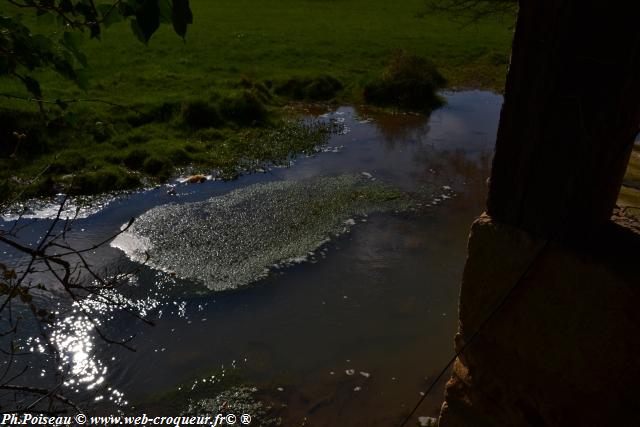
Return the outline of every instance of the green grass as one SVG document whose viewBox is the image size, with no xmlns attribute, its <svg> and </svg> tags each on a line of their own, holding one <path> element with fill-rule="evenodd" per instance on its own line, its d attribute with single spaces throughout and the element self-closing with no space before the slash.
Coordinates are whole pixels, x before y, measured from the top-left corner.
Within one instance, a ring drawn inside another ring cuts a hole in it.
<svg viewBox="0 0 640 427">
<path fill-rule="evenodd" d="M 195 22 L 189 29 L 185 43 L 164 25 L 145 47 L 133 36 L 126 22 L 114 25 L 104 33 L 101 41 L 86 40 L 82 47 L 91 65 L 88 94 L 51 72 L 36 73 L 47 99 L 96 98 L 134 108 L 143 114 L 97 102 L 73 103 L 71 109 L 77 121 L 71 125 L 53 123 L 46 129 L 40 128 L 36 105 L 0 97 L 0 106 L 11 128 L 0 145 L 0 177 L 5 194 L 52 163 L 39 184 L 33 186 L 26 194 L 42 194 L 69 184 L 70 175 L 93 174 L 72 189 L 78 193 L 93 192 L 137 186 L 146 176 L 163 181 L 178 167 L 190 164 L 202 169 L 237 169 L 240 159 L 272 160 L 267 146 L 253 147 L 258 132 L 270 133 L 279 126 L 283 105 L 295 98 L 350 103 L 362 102 L 363 87 L 382 73 L 386 57 L 400 49 L 431 60 L 452 88 L 484 88 L 499 90 L 503 87 L 513 22 L 496 18 L 468 25 L 452 21 L 448 16 L 423 14 L 423 0 L 408 0 L 396 3 L 380 0 L 191 0 Z M 19 82 L 5 79 L 0 80 L 0 92 L 26 96 Z M 278 154 L 309 148 L 298 139 L 291 139 L 289 149 L 277 147 Z M 14 156 L 9 158 L 18 143 L 12 131 L 26 134 Z M 60 29 L 34 24 L 41 33 L 49 34 Z M 110 184 L 91 186 L 102 174 Z M 296 82 L 305 86 L 296 89 Z"/>
</svg>

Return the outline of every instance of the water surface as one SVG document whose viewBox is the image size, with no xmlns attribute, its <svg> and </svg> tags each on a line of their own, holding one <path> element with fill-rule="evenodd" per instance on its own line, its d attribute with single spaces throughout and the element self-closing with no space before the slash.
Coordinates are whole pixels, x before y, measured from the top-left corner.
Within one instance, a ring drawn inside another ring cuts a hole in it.
<svg viewBox="0 0 640 427">
<path fill-rule="evenodd" d="M 482 212 L 501 99 L 492 93 L 473 91 L 446 94 L 448 104 L 428 117 L 408 114 L 382 115 L 346 106 L 333 111 L 310 111 L 323 119 L 343 122 L 346 131 L 333 136 L 322 152 L 314 156 L 296 159 L 293 166 L 245 176 L 233 182 L 208 182 L 196 185 L 176 184 L 176 196 L 168 195 L 166 186 L 111 200 L 97 212 L 78 220 L 70 239 L 82 247 L 116 232 L 129 218 L 150 212 L 167 212 L 163 205 L 189 206 L 189 215 L 199 212 L 205 217 L 213 212 L 211 204 L 239 194 L 255 185 L 285 187 L 298 183 L 351 176 L 389 186 L 411 198 L 411 208 L 337 210 L 314 236 L 313 244 L 304 244 L 286 256 L 305 251 L 305 262 L 270 269 L 266 277 L 238 282 L 231 286 L 205 286 L 219 269 L 199 276 L 197 261 L 190 268 L 195 274 L 172 274 L 168 268 L 143 267 L 130 286 L 136 306 L 155 321 L 151 327 L 120 313 L 105 313 L 96 305 L 95 314 L 108 320 L 109 332 L 132 337 L 136 353 L 102 343 L 90 329 L 85 330 L 80 315 L 71 313 L 59 324 L 58 345 L 66 344 L 67 363 L 76 369 L 76 378 L 92 379 L 68 385 L 82 391 L 99 379 L 105 398 L 151 408 L 148 397 L 179 389 L 185 393 L 222 369 L 232 369 L 259 390 L 260 397 L 274 406 L 287 425 L 332 425 L 393 425 L 413 406 L 423 389 L 453 354 L 458 289 L 465 258 L 468 230 L 473 218 Z M 118 248 L 104 247 L 90 255 L 91 262 L 111 271 L 137 265 Z M 442 399 L 441 389 L 428 398 L 419 415 L 436 415 Z M 233 233 L 227 233 L 228 251 L 241 258 L 253 256 L 250 245 L 233 245 Z M 285 223 L 289 212 L 292 223 L 302 216 L 299 203 L 294 210 L 279 212 L 279 224 Z M 40 220 L 28 230 L 34 237 L 47 228 L 48 221 Z M 257 197 L 243 199 L 245 209 L 265 200 Z M 215 256 L 197 257 L 198 262 L 215 263 Z M 263 221 L 266 214 L 255 214 L 248 221 Z M 311 200 L 331 201 L 330 194 Z M 284 239 L 300 239 L 298 235 L 283 234 Z M 195 241 L 193 251 L 207 248 Z M 188 235 L 187 242 L 197 238 L 197 233 Z M 332 229 L 337 220 L 343 230 Z M 13 255 L 8 251 L 2 255 L 7 260 Z"/>
</svg>

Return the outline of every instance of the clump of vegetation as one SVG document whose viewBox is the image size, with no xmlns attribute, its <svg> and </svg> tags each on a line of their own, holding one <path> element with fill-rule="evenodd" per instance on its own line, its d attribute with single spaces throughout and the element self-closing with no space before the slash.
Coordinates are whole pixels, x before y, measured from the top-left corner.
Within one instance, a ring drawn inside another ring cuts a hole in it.
<svg viewBox="0 0 640 427">
<path fill-rule="evenodd" d="M 404 51 L 399 51 L 390 57 L 386 66 L 380 76 L 365 85 L 364 92 L 365 101 L 372 104 L 385 107 L 397 107 L 428 112 L 442 105 L 444 100 L 436 93 L 438 89 L 443 87 L 446 81 L 431 62 L 425 58 L 410 54 Z"/>
<path fill-rule="evenodd" d="M 265 84 L 259 82 L 254 80 L 247 77 L 242 77 L 239 82 L 238 87 L 243 88 L 252 92 L 261 102 L 266 103 L 270 102 L 272 99 L 272 95 L 269 89 Z"/>
<path fill-rule="evenodd" d="M 149 156 L 149 154 L 146 150 L 139 148 L 135 148 L 127 153 L 122 160 L 125 166 L 133 170 L 140 169 L 141 167 Z"/>
<path fill-rule="evenodd" d="M 214 396 L 190 402 L 183 414 L 187 416 L 197 416 L 203 414 L 216 414 L 222 410 L 225 414 L 250 414 L 251 418 L 251 424 L 258 426 L 265 427 L 276 426 L 280 425 L 279 419 L 269 415 L 271 408 L 258 400 L 255 395 L 257 390 L 254 388 L 243 386 L 226 389 Z"/>
<path fill-rule="evenodd" d="M 267 123 L 268 112 L 266 107 L 260 97 L 257 90 L 245 90 L 231 96 L 224 97 L 214 96 L 210 101 L 198 100 L 183 102 L 180 114 L 182 123 L 189 128 L 194 130 L 210 128 L 217 128 L 230 125 L 233 126 L 254 126 Z"/>
<path fill-rule="evenodd" d="M 131 129 L 125 129 L 105 142 L 95 144 L 90 152 L 84 146 L 91 137 L 82 127 L 58 130 L 58 137 L 44 139 L 43 154 L 29 155 L 20 148 L 15 155 L 15 141 L 8 146 L 0 145 L 0 198 L 9 199 L 20 192 L 24 197 L 52 195 L 60 192 L 77 195 L 88 195 L 134 188 L 141 185 L 143 178 L 158 182 L 167 181 L 175 172 L 175 167 L 190 166 L 193 170 L 210 173 L 214 170 L 220 179 L 235 179 L 241 172 L 260 170 L 274 164 L 286 164 L 298 153 L 310 154 L 327 141 L 332 132 L 338 131 L 335 124 L 303 121 L 268 121 L 267 111 L 240 98 L 227 97 L 231 100 L 214 105 L 233 121 L 246 121 L 244 126 L 225 120 L 219 128 L 185 129 L 178 116 L 160 126 L 149 124 Z M 24 132 L 35 139 L 38 133 L 21 127 L 17 132 Z M 259 126 L 252 126 L 249 122 L 263 121 Z M 25 171 L 17 174 L 17 170 Z"/>
<path fill-rule="evenodd" d="M 203 379 L 185 383 L 168 391 L 145 397 L 143 401 L 137 402 L 135 406 L 145 408 L 151 413 L 172 413 L 184 416 L 201 416 L 205 414 L 213 414 L 213 418 L 217 413 L 230 414 L 236 414 L 239 418 L 241 414 L 251 414 L 251 426 L 266 427 L 281 425 L 280 421 L 271 405 L 263 401 L 257 388 L 247 382 L 247 381 L 233 365 L 231 369 L 224 368 L 205 373 L 198 377 Z M 237 425 L 242 425 L 238 419 Z"/>
<path fill-rule="evenodd" d="M 146 159 L 143 165 L 143 170 L 150 175 L 158 177 L 166 178 L 170 175 L 172 166 L 171 162 L 165 158 L 153 156 Z"/>
<path fill-rule="evenodd" d="M 122 169 L 118 167 L 106 167 L 94 172 L 83 172 L 72 177 L 68 190 L 69 194 L 75 195 L 94 194 L 117 190 L 123 190 L 132 189 L 140 186 L 141 182 L 138 176 Z"/>
<path fill-rule="evenodd" d="M 220 103 L 220 112 L 223 117 L 229 121 L 241 126 L 253 126 L 265 123 L 268 115 L 266 107 L 264 105 L 253 91 L 244 91 L 237 96 L 224 98 Z"/>
<path fill-rule="evenodd" d="M 295 100 L 318 101 L 327 101 L 336 97 L 337 93 L 343 89 L 343 84 L 335 78 L 327 75 L 313 77 L 294 77 L 275 85 L 275 93 Z"/>
<path fill-rule="evenodd" d="M 243 161 L 242 167 L 246 170 L 259 169 L 266 166 L 264 160 L 277 165 L 286 165 L 297 154 L 301 153 L 310 155 L 316 152 L 319 147 L 326 143 L 332 133 L 341 131 L 337 124 L 326 124 L 318 121 L 306 122 L 293 121 L 291 122 L 284 122 L 274 127 L 267 129 L 259 129 L 245 134 L 236 145 L 243 146 L 251 162 Z M 254 161 L 261 158 L 263 161 Z"/>
<path fill-rule="evenodd" d="M 131 114 L 126 119 L 129 125 L 136 127 L 151 123 L 169 122 L 174 116 L 176 112 L 180 110 L 181 104 L 176 102 L 163 102 L 159 104 L 144 105 L 141 110 L 131 111 Z"/>
<path fill-rule="evenodd" d="M 183 148 L 179 147 L 173 148 L 169 150 L 168 155 L 174 164 L 178 165 L 185 164 L 192 160 L 191 154 L 190 156 L 189 151 L 192 153 L 197 153 L 198 149 L 192 144 L 188 144 Z"/>
<path fill-rule="evenodd" d="M 186 101 L 182 104 L 181 115 L 182 120 L 185 125 L 193 129 L 200 129 L 212 127 L 218 127 L 223 121 L 218 110 L 216 105 L 202 100 L 198 100 L 194 101 Z"/>
</svg>

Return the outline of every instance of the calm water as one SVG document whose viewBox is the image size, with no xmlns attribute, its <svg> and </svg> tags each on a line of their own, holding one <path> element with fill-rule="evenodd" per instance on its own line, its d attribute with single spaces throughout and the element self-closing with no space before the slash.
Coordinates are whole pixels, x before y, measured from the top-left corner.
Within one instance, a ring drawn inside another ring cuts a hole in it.
<svg viewBox="0 0 640 427">
<path fill-rule="evenodd" d="M 177 184 L 177 196 L 168 196 L 166 187 L 117 198 L 92 215 L 78 221 L 71 239 L 81 246 L 112 234 L 132 216 L 138 216 L 157 205 L 200 201 L 260 182 L 362 174 L 412 193 L 425 186 L 436 190 L 417 210 L 358 216 L 349 231 L 321 246 L 307 262 L 273 271 L 265 278 L 231 291 L 212 292 L 192 280 L 176 278 L 144 266 L 131 288 L 156 324 L 150 327 L 120 313 L 96 315 L 111 318 L 108 331 L 123 336 L 134 335 L 134 353 L 99 342 L 90 327 L 82 332 L 82 322 L 71 313 L 66 326 L 59 326 L 59 340 L 78 379 L 94 377 L 73 386 L 80 394 L 99 377 L 113 390 L 104 391 L 104 400 L 119 398 L 140 408 L 153 407 L 148 397 L 179 389 L 185 393 L 214 372 L 230 369 L 258 388 L 260 397 L 278 408 L 285 425 L 311 425 L 395 425 L 420 396 L 420 392 L 452 356 L 459 284 L 466 255 L 466 243 L 470 223 L 482 210 L 502 97 L 486 92 L 473 91 L 446 94 L 448 104 L 428 117 L 413 115 L 378 115 L 346 106 L 330 112 L 310 111 L 323 119 L 344 122 L 346 132 L 333 136 L 322 154 L 296 160 L 292 166 L 246 176 L 232 182 L 209 182 L 197 185 Z M 106 246 L 90 256 L 94 265 L 112 269 L 134 265 L 120 250 Z M 427 400 L 418 415 L 436 415 L 442 399 L 441 388 Z M 29 229 L 33 236 L 47 228 L 48 220 L 39 220 Z"/>
</svg>

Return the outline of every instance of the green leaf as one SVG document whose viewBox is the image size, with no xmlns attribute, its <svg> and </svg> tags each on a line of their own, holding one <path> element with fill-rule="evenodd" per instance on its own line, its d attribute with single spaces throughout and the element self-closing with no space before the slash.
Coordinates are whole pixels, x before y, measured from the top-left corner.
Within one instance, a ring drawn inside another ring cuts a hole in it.
<svg viewBox="0 0 640 427">
<path fill-rule="evenodd" d="M 189 0 L 172 0 L 173 5 L 172 10 L 172 20 L 174 31 L 184 39 L 186 35 L 188 25 L 193 23 L 193 15 L 189 4 Z"/>
<path fill-rule="evenodd" d="M 96 7 L 102 18 L 101 18 L 103 23 L 107 28 L 113 24 L 119 22 L 121 22 L 123 18 L 121 14 L 119 9 L 111 4 L 100 4 L 96 6 Z"/>
<path fill-rule="evenodd" d="M 122 2 L 118 4 L 118 8 L 122 16 L 126 18 L 133 16 L 138 7 L 138 1 L 136 0 L 123 0 Z"/>
<path fill-rule="evenodd" d="M 134 34 L 135 32 L 139 39 L 142 36 L 141 40 L 146 44 L 154 33 L 158 28 L 160 24 L 160 10 L 158 0 L 143 0 L 142 5 L 136 10 L 136 18 L 137 32 L 134 28 Z M 133 27 L 133 20 L 132 22 L 132 29 Z"/>
<path fill-rule="evenodd" d="M 82 41 L 82 34 L 78 32 L 72 31 L 66 31 L 63 36 L 63 40 L 65 45 L 72 50 L 78 50 Z"/>
<path fill-rule="evenodd" d="M 88 66 L 88 62 L 85 54 L 79 51 L 75 51 L 75 56 L 79 63 L 85 68 L 89 67 Z"/>
<path fill-rule="evenodd" d="M 52 52 L 54 48 L 52 40 L 48 37 L 43 35 L 37 34 L 31 37 L 31 40 L 34 46 L 36 46 L 40 51 L 47 52 Z"/>
<path fill-rule="evenodd" d="M 78 50 L 72 50 L 72 52 L 77 61 L 83 66 L 81 67 L 87 68 L 88 66 L 88 62 L 85 54 Z"/>
<path fill-rule="evenodd" d="M 60 2 L 59 9 L 60 11 L 64 13 L 69 13 L 73 11 L 74 9 L 74 7 L 71 1 L 72 0 L 63 0 Z"/>
<path fill-rule="evenodd" d="M 90 32 L 91 38 L 95 38 L 100 39 L 101 32 L 101 28 L 99 24 L 94 21 L 94 23 L 90 24 L 89 25 Z"/>
<path fill-rule="evenodd" d="M 42 96 L 42 94 L 39 82 L 33 78 L 28 76 L 27 76 L 23 78 L 23 81 L 28 91 L 32 93 L 36 98 L 40 99 Z"/>
<path fill-rule="evenodd" d="M 86 55 L 79 50 L 79 47 L 82 43 L 83 39 L 81 33 L 75 32 L 64 32 L 62 44 L 70 51 L 78 62 L 85 68 L 89 67 L 88 66 Z"/>
<path fill-rule="evenodd" d="M 142 42 L 146 44 L 147 43 L 147 39 L 146 38 L 136 19 L 132 19 L 130 24 L 132 31 L 137 38 Z"/>
<path fill-rule="evenodd" d="M 43 25 L 51 25 L 55 24 L 56 18 L 54 14 L 52 13 L 38 13 L 37 16 L 37 20 L 38 24 Z"/>
<path fill-rule="evenodd" d="M 158 5 L 160 13 L 160 23 L 172 23 L 172 0 L 158 0 Z"/>
</svg>

